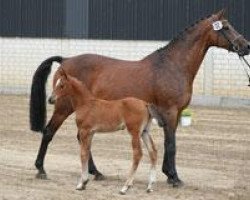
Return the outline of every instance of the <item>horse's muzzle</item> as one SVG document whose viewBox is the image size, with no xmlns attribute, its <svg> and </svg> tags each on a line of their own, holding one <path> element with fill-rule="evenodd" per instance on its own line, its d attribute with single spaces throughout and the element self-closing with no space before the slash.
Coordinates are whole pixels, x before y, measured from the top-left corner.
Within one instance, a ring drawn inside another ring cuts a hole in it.
<svg viewBox="0 0 250 200">
<path fill-rule="evenodd" d="M 250 45 L 247 45 L 247 47 L 242 49 L 237 50 L 238 55 L 241 56 L 245 56 L 250 54 Z"/>
</svg>

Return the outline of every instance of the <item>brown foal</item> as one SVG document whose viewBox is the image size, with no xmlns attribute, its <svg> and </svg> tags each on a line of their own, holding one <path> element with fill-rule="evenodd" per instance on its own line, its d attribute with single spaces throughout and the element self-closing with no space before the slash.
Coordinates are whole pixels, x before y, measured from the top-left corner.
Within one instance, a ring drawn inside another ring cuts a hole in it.
<svg viewBox="0 0 250 200">
<path fill-rule="evenodd" d="M 156 170 L 157 152 L 153 141 L 149 133 L 149 129 L 152 118 L 152 108 L 144 101 L 131 97 L 119 100 L 108 101 L 95 98 L 83 83 L 69 75 L 61 69 L 60 72 L 60 76 L 54 80 L 52 96 L 55 101 L 64 96 L 69 96 L 74 110 L 76 114 L 76 122 L 78 129 L 79 139 L 81 152 L 82 174 L 76 189 L 79 190 L 84 190 L 88 180 L 88 162 L 92 138 L 95 132 L 108 132 L 120 130 L 126 128 L 132 137 L 133 163 L 129 175 L 124 185 L 120 191 L 121 194 L 125 194 L 126 192 L 133 183 L 135 173 L 142 157 L 142 151 L 140 137 L 142 137 L 143 142 L 144 142 L 149 153 L 151 165 L 147 190 L 147 192 L 152 192 L 152 186 L 156 179 Z"/>
</svg>

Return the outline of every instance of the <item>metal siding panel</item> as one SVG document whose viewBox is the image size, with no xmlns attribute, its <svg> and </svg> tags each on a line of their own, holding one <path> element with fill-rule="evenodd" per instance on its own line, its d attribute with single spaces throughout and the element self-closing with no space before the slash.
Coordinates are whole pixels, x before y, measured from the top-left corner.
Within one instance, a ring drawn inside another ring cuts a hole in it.
<svg viewBox="0 0 250 200">
<path fill-rule="evenodd" d="M 229 14 L 228 18 L 230 22 L 238 32 L 243 33 L 244 33 L 244 18 L 242 14 L 243 12 L 242 8 L 242 4 L 245 3 L 241 0 L 236 1 L 238 2 L 232 1 L 230 1 L 229 8 Z"/>
<path fill-rule="evenodd" d="M 245 9 L 244 14 L 244 35 L 249 42 L 250 39 L 250 14 L 249 10 L 250 6 L 250 1 L 248 0 L 243 1 L 245 2 L 244 11 Z"/>
<path fill-rule="evenodd" d="M 113 2 L 112 0 L 105 0 L 101 1 L 95 0 L 91 0 L 89 3 L 89 37 L 92 38 L 107 39 L 111 39 L 112 37 L 112 24 Z"/>
<path fill-rule="evenodd" d="M 165 1 L 164 4 L 164 22 L 163 24 L 165 37 L 162 39 L 168 40 L 174 37 L 187 26 L 188 22 L 187 15 L 188 1 L 178 0 L 179 1 L 173 0 L 169 1 Z"/>
<path fill-rule="evenodd" d="M 21 36 L 21 0 L 10 0 L 12 1 L 1 0 L 0 9 L 0 10 L 1 36 L 8 36 L 6 37 L 13 36 Z"/>
<path fill-rule="evenodd" d="M 75 1 L 70 0 L 66 0 L 65 11 L 65 25 L 63 29 L 63 35 L 64 37 L 81 38 L 87 38 L 88 36 L 88 0 L 73 0 Z"/>
<path fill-rule="evenodd" d="M 113 11 L 112 30 L 112 35 L 114 39 L 131 39 L 131 36 L 133 36 L 133 15 L 134 17 L 133 10 L 133 0 L 116 0 L 114 1 L 113 2 Z"/>
<path fill-rule="evenodd" d="M 162 20 L 163 20 L 162 16 L 163 10 L 162 4 L 164 3 L 160 0 L 157 1 L 149 0 L 149 6 L 147 11 L 150 16 L 149 19 L 149 25 L 148 29 L 144 30 L 148 32 L 146 40 L 162 40 L 163 38 L 163 25 Z M 143 22 L 146 23 L 147 23 L 147 21 Z"/>
<path fill-rule="evenodd" d="M 148 29 L 147 24 L 148 23 L 144 23 L 148 21 L 150 17 L 147 14 L 148 0 L 138 0 L 137 11 L 137 32 L 136 30 L 137 39 L 140 39 L 145 40 L 147 37 L 147 32 L 143 30 L 145 30 Z M 145 1 L 144 3 L 142 2 Z"/>
<path fill-rule="evenodd" d="M 48 0 L 43 0 L 42 3 L 42 36 L 45 37 L 62 37 L 64 21 L 64 1 L 60 0 L 52 0 L 54 1 Z"/>
<path fill-rule="evenodd" d="M 102 18 L 101 28 L 99 33 L 101 34 L 101 38 L 106 39 L 111 39 L 112 37 L 112 11 L 113 13 L 112 5 L 112 1 L 108 0 L 104 0 L 106 1 L 102 1 L 102 6 L 101 15 L 102 13 L 101 20 Z"/>
<path fill-rule="evenodd" d="M 250 2 L 246 0 L 206 0 L 202 1 L 198 0 L 108 0 L 77 0 L 73 1 L 69 0 L 35 0 L 31 1 L 27 0 L 14 0 L 8 1 L 4 0 L 0 0 L 0 36 L 46 37 L 64 37 L 79 38 L 86 37 L 108 39 L 128 39 L 151 40 L 168 40 L 177 35 L 184 27 L 189 26 L 200 18 L 216 12 L 223 8 L 227 8 L 230 22 L 239 32 L 243 34 L 249 39 L 250 35 L 250 25 L 249 20 L 250 16 L 248 9 L 250 6 Z"/>
<path fill-rule="evenodd" d="M 189 1 L 190 15 L 188 24 L 192 24 L 196 22 L 198 20 L 214 13 L 214 6 L 213 2 L 196 0 L 191 0 L 193 1 Z"/>
<path fill-rule="evenodd" d="M 27 37 L 41 37 L 42 35 L 41 13 L 41 1 L 39 0 L 32 0 L 34 1 L 26 0 L 22 0 L 21 9 L 22 13 L 21 22 L 22 32 L 21 30 L 21 35 Z"/>
<path fill-rule="evenodd" d="M 92 38 L 98 38 L 98 33 L 97 35 L 98 30 L 98 26 L 99 26 L 97 14 L 100 12 L 100 8 L 97 6 L 99 5 L 97 1 L 98 0 L 90 0 L 89 5 L 89 37 Z"/>
</svg>

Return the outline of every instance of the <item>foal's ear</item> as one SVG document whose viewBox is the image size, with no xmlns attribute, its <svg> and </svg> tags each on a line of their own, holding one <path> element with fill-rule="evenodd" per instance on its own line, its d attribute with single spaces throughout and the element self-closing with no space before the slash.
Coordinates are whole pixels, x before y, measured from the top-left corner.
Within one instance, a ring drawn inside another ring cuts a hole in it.
<svg viewBox="0 0 250 200">
<path fill-rule="evenodd" d="M 62 68 L 60 68 L 60 72 L 61 76 L 65 78 L 67 80 L 68 80 L 68 76 L 64 69 Z"/>
<path fill-rule="evenodd" d="M 226 13 L 226 9 L 224 8 L 217 13 L 216 14 L 219 20 L 220 19 L 224 17 Z"/>
</svg>

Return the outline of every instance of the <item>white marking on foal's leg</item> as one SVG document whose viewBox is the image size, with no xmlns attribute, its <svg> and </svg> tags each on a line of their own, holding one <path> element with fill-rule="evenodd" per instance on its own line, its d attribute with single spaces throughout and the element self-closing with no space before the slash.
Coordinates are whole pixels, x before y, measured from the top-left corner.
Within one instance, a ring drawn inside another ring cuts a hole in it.
<svg viewBox="0 0 250 200">
<path fill-rule="evenodd" d="M 129 174 L 128 178 L 124 185 L 120 191 L 120 194 L 126 194 L 127 190 L 133 186 L 133 183 L 135 175 L 137 169 L 139 164 L 142 157 L 142 153 L 141 144 L 139 133 L 135 132 L 136 133 L 131 133 L 132 137 L 132 141 L 133 155 L 133 162 L 132 167 Z"/>
<path fill-rule="evenodd" d="M 147 188 L 147 192 L 149 193 L 153 191 L 153 185 L 156 181 L 156 166 L 157 152 L 154 146 L 154 144 L 152 139 L 148 131 L 149 130 L 149 126 L 147 126 L 144 130 L 142 134 L 142 139 L 148 151 L 150 158 L 151 164 L 149 176 L 149 182 Z"/>
<path fill-rule="evenodd" d="M 129 179 L 126 181 L 124 185 L 120 191 L 120 194 L 125 195 L 127 191 L 131 188 L 132 188 L 134 179 L 134 172 L 133 175 L 131 175 Z"/>
<path fill-rule="evenodd" d="M 81 143 L 80 148 L 81 154 L 82 172 L 81 177 L 77 185 L 76 189 L 79 190 L 84 190 L 86 187 L 87 182 L 88 184 L 88 175 L 89 175 L 88 171 L 88 167 L 89 151 L 91 147 L 91 143 L 93 135 L 88 135 L 88 132 L 79 132 L 80 136 Z M 91 137 L 88 137 L 89 136 Z"/>
<path fill-rule="evenodd" d="M 88 171 L 88 161 L 85 165 L 85 167 L 83 167 L 81 177 L 77 185 L 76 190 L 84 190 L 86 185 L 88 181 L 88 174 L 89 176 Z"/>
<path fill-rule="evenodd" d="M 148 194 L 149 193 L 153 191 L 153 185 L 156 181 L 156 171 L 155 167 L 153 167 L 150 169 L 149 180 L 148 186 L 147 189 Z"/>
</svg>

